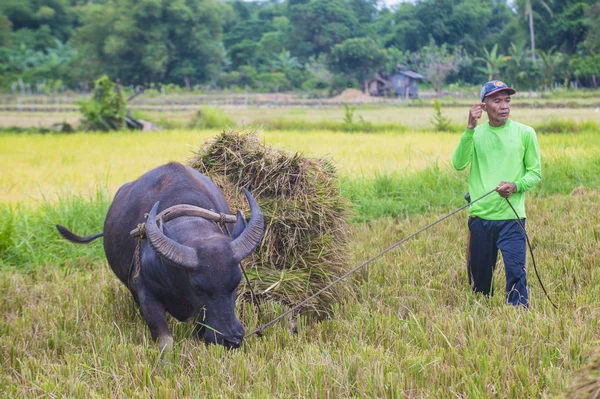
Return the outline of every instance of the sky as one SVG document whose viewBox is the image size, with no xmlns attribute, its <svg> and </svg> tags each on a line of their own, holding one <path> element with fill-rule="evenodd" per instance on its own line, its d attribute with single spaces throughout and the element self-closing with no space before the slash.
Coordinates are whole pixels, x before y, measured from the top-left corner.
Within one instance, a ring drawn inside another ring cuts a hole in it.
<svg viewBox="0 0 600 399">
<path fill-rule="evenodd" d="M 391 7 L 403 2 L 413 2 L 416 0 L 378 0 L 382 3 L 389 7 Z M 247 1 L 261 1 L 259 0 L 244 0 Z"/>
<path fill-rule="evenodd" d="M 399 4 L 399 3 L 407 1 L 412 1 L 410 0 L 379 0 L 387 6 L 390 7 Z"/>
</svg>

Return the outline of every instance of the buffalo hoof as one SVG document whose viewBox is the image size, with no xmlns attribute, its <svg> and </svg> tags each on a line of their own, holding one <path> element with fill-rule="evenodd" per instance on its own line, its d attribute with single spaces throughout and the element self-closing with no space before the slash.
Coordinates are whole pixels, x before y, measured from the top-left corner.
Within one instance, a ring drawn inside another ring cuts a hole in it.
<svg viewBox="0 0 600 399">
<path fill-rule="evenodd" d="M 171 352 L 173 348 L 173 340 L 172 336 L 163 336 L 159 337 L 158 342 L 159 350 L 163 353 L 167 352 Z"/>
</svg>

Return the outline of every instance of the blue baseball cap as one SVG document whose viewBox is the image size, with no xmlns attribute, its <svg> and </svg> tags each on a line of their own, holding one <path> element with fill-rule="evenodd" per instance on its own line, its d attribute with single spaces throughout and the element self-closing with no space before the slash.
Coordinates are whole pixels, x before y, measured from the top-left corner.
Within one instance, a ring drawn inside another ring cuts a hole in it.
<svg viewBox="0 0 600 399">
<path fill-rule="evenodd" d="M 508 86 L 504 82 L 497 80 L 493 80 L 484 84 L 481 90 L 480 95 L 482 103 L 486 97 L 495 93 L 502 91 L 508 91 L 510 95 L 514 95 L 516 92 L 516 90 Z"/>
</svg>

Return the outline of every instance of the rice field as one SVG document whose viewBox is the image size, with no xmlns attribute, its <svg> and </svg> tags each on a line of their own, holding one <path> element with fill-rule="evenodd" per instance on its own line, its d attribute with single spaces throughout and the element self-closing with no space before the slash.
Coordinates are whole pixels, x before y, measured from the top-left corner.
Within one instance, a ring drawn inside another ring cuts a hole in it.
<svg viewBox="0 0 600 399">
<path fill-rule="evenodd" d="M 342 121 L 344 117 L 344 107 L 308 108 L 283 108 L 275 109 L 266 107 L 260 108 L 234 108 L 222 107 L 237 124 L 237 128 L 250 127 L 259 127 L 263 124 L 276 120 L 282 123 L 289 123 L 307 121 Z M 412 129 L 421 130 L 428 130 L 432 127 L 431 122 L 433 106 L 405 107 L 381 107 L 369 104 L 356 107 L 355 118 L 362 117 L 366 121 L 379 124 L 400 123 Z M 589 120 L 600 120 L 600 104 L 579 108 L 520 108 L 517 103 L 511 111 L 513 119 L 534 125 L 551 121 L 570 120 L 578 122 Z M 25 111 L 20 113 L 12 112 L 0 112 L 0 127 L 9 127 L 13 126 L 26 127 L 48 127 L 55 123 L 65 122 L 76 125 L 80 118 L 79 114 L 74 112 L 29 112 Z M 159 121 L 165 121 L 171 123 L 183 123 L 189 120 L 197 110 L 190 107 L 188 111 L 181 111 L 158 113 L 147 116 Z M 451 122 L 462 126 L 467 119 L 470 101 L 461 106 L 443 106 L 442 111 L 449 118 Z M 198 105 L 198 109 L 204 108 Z"/>
<path fill-rule="evenodd" d="M 152 167 L 171 161 L 183 162 L 192 157 L 202 142 L 217 135 L 219 131 L 209 130 L 199 131 L 176 130 L 170 131 L 107 134 L 101 133 L 80 133 L 65 135 L 20 135 L 0 134 L 0 201 L 4 203 L 38 202 L 44 199 L 52 201 L 62 194 L 71 193 L 92 194 L 100 187 L 114 194 L 123 183 L 133 180 Z M 373 134 L 359 133 L 350 134 L 322 131 L 303 132 L 285 131 L 265 131 L 260 134 L 267 145 L 299 151 L 308 155 L 331 158 L 335 163 L 342 178 L 361 178 L 384 174 L 408 174 L 415 173 L 435 164 L 445 169 L 450 169 L 450 160 L 461 133 L 414 132 L 398 134 L 393 132 Z M 591 158 L 597 159 L 600 136 L 595 132 L 573 135 L 564 134 L 540 135 L 539 139 L 542 157 L 551 164 L 564 164 L 564 169 L 570 169 L 583 179 L 587 171 L 581 162 Z"/>
<path fill-rule="evenodd" d="M 176 160 L 182 162 L 192 157 L 193 153 L 203 141 L 216 135 L 218 131 L 195 131 L 177 130 L 140 133 L 119 133 L 107 135 L 102 133 L 62 135 L 0 135 L 0 156 L 2 171 L 0 175 L 0 198 L 5 202 L 35 201 L 44 198 L 53 199 L 62 192 L 93 192 L 99 185 L 114 193 L 121 184 L 134 179 L 150 168 L 163 163 Z M 417 133 L 398 135 L 394 133 L 373 135 L 365 134 L 348 135 L 324 132 L 285 132 L 269 131 L 261 134 L 266 145 L 291 149 L 316 156 L 329 156 L 334 160 L 342 175 L 369 174 L 379 171 L 397 171 L 422 169 L 439 158 L 449 159 L 458 136 L 449 134 Z"/>
<path fill-rule="evenodd" d="M 335 305 L 331 319 L 316 323 L 300 316 L 297 335 L 291 334 L 285 321 L 265 330 L 265 337 L 250 337 L 239 351 L 229 351 L 191 339 L 191 325 L 170 322 L 176 343 L 173 352 L 162 359 L 129 296 L 105 263 L 101 242 L 78 248 L 59 239 L 52 224 L 67 220 L 83 235 L 99 231 L 111 197 L 122 183 L 134 179 L 149 168 L 171 160 L 186 161 L 201 142 L 219 132 L 177 130 L 142 133 L 47 135 L 0 134 L 0 397 L 186 397 L 269 397 L 504 398 L 567 397 L 577 372 L 600 344 L 600 188 L 600 133 L 595 131 L 572 134 L 546 134 L 538 136 L 544 162 L 544 181 L 528 199 L 528 226 L 542 280 L 560 310 L 553 309 L 530 270 L 531 310 L 522 312 L 504 304 L 501 293 L 489 299 L 470 293 L 465 274 L 466 214 L 462 214 L 428 230 L 351 277 L 358 288 Z M 337 165 L 344 193 L 357 208 L 350 249 L 349 269 L 463 203 L 467 175 L 450 170 L 449 160 L 461 133 L 387 132 L 374 134 L 319 131 L 268 131 L 260 134 L 266 144 L 332 158 Z M 250 305 L 238 308 L 239 316 L 248 331 L 285 310 L 265 303 L 261 321 Z M 504 286 L 502 267 L 493 280 L 496 287 Z"/>
</svg>

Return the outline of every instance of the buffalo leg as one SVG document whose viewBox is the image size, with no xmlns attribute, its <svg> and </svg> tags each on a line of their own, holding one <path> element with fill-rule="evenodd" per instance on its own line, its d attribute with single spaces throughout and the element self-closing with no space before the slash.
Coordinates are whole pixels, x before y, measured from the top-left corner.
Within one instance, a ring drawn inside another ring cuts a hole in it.
<svg viewBox="0 0 600 399">
<path fill-rule="evenodd" d="M 138 291 L 140 307 L 144 318 L 150 330 L 153 341 L 158 341 L 159 349 L 162 351 L 171 349 L 173 342 L 172 336 L 168 326 L 165 307 L 152 296 L 142 290 Z"/>
</svg>

